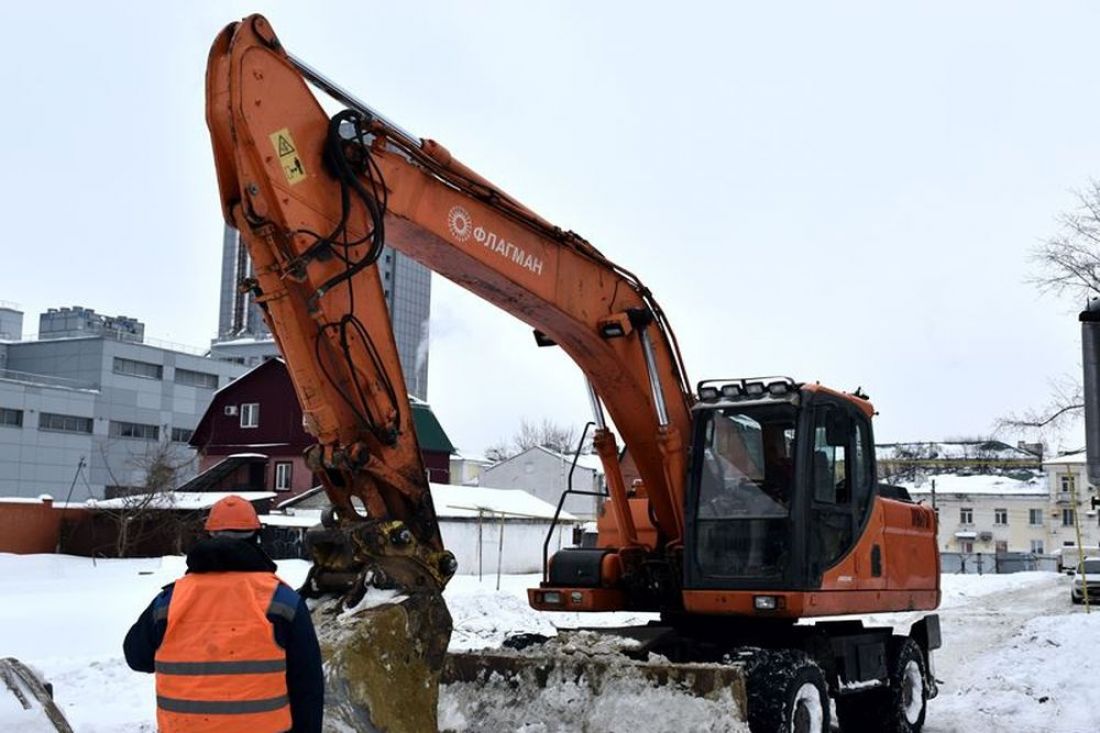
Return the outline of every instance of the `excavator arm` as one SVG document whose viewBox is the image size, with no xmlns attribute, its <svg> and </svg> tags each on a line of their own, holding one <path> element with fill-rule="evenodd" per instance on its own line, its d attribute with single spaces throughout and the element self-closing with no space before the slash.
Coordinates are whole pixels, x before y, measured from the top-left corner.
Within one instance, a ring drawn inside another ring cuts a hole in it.
<svg viewBox="0 0 1100 733">
<path fill-rule="evenodd" d="M 285 359 L 309 431 L 318 441 L 306 455 L 334 506 L 323 527 L 307 537 L 314 563 L 305 591 L 343 596 L 333 614 L 370 600 L 373 587 L 409 597 L 400 617 L 369 621 L 354 639 L 334 639 L 333 653 L 345 655 L 335 685 L 356 699 L 364 717 L 383 730 L 427 730 L 434 722 L 434 698 L 408 705 L 407 688 L 434 688 L 451 627 L 440 592 L 455 570 L 454 558 L 443 547 L 412 420 L 377 263 L 385 243 L 531 325 L 541 345 L 558 344 L 587 376 L 598 428 L 594 441 L 605 467 L 618 547 L 626 554 L 674 553 L 682 542 L 687 438 L 691 425 L 690 390 L 673 335 L 657 302 L 637 278 L 609 260 L 580 236 L 553 226 L 460 162 L 436 142 L 412 137 L 287 53 L 264 18 L 256 14 L 226 28 L 212 45 L 207 72 L 207 112 L 225 221 L 239 231 L 253 262 L 253 276 L 242 285 L 251 290 Z M 389 659 L 419 649 L 422 660 L 399 687 Z M 620 432 L 641 484 L 621 469 L 619 448 L 604 418 L 603 405 Z M 643 487 L 649 503 L 644 536 L 637 526 L 633 495 Z M 347 109 L 329 117 L 310 86 L 331 95 Z M 402 710 L 431 708 L 431 720 L 411 724 Z M 367 655 L 370 673 L 360 675 Z"/>
</svg>

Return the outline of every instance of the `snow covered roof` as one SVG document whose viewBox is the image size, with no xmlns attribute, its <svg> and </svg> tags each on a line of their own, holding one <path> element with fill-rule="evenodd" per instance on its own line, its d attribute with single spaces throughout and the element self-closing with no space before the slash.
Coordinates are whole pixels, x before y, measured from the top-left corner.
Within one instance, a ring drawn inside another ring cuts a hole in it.
<svg viewBox="0 0 1100 733">
<path fill-rule="evenodd" d="M 985 460 L 1038 462 L 1038 456 L 1020 448 L 998 441 L 926 441 L 879 444 L 875 446 L 877 459 L 881 461 L 900 460 Z"/>
<path fill-rule="evenodd" d="M 926 496 L 931 494 L 934 479 L 937 494 L 960 494 L 1044 496 L 1048 493 L 1047 483 L 1045 477 L 1037 476 L 1029 480 L 1022 480 L 1003 475 L 982 474 L 970 475 L 944 474 L 933 474 L 918 481 L 898 482 L 913 495 Z"/>
<path fill-rule="evenodd" d="M 466 461 L 489 465 L 487 464 L 493 463 L 487 459 L 483 454 L 469 454 L 457 448 L 452 454 L 452 460 L 459 461 Z"/>
<path fill-rule="evenodd" d="M 1084 465 L 1087 461 L 1085 451 L 1077 451 L 1079 452 L 1069 453 L 1043 461 L 1043 466 L 1052 465 Z"/>
<path fill-rule="evenodd" d="M 476 518 L 481 510 L 487 514 L 543 519 L 552 519 L 556 506 L 518 489 L 500 489 L 484 487 L 431 483 L 429 485 L 436 513 L 440 519 L 453 518 Z M 308 524 L 292 523 L 282 526 L 308 526 L 319 521 L 320 510 L 294 508 L 294 499 L 302 499 L 315 496 L 321 489 L 317 487 L 280 504 L 280 508 L 286 508 L 294 512 L 293 517 L 315 516 Z M 559 515 L 562 521 L 575 521 L 576 517 L 564 511 Z"/>
<path fill-rule="evenodd" d="M 289 527 L 294 527 L 307 528 L 320 523 L 320 511 L 307 510 L 290 515 L 272 514 L 267 514 L 259 515 L 260 523 L 266 526 Z"/>
<path fill-rule="evenodd" d="M 553 518 L 556 507 L 524 491 L 517 489 L 498 489 L 476 486 L 463 486 L 438 484 L 432 483 L 431 490 L 434 505 L 439 518 L 477 517 L 479 509 L 486 512 L 521 517 L 548 519 Z M 577 519 L 572 515 L 563 511 L 560 516 L 561 520 L 570 521 Z"/>
<path fill-rule="evenodd" d="M 276 496 L 275 492 L 180 492 L 166 492 L 154 495 L 147 505 L 151 508 L 174 510 L 203 510 L 208 509 L 219 500 L 232 495 L 238 496 L 250 502 L 262 501 Z M 125 509 L 144 499 L 148 495 L 137 495 L 105 500 L 89 499 L 84 505 L 89 508 L 102 509 Z"/>
<path fill-rule="evenodd" d="M 52 501 L 52 507 L 56 509 L 69 508 L 81 508 L 85 506 L 84 502 L 69 502 L 55 501 L 48 495 L 41 495 L 38 497 L 4 497 L 0 496 L 0 503 L 5 504 L 30 504 L 43 505 L 48 501 Z"/>
</svg>

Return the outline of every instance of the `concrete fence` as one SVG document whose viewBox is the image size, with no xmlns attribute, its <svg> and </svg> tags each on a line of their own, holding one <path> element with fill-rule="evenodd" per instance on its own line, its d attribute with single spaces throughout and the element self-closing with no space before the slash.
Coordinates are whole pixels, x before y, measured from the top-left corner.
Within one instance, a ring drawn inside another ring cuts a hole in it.
<svg viewBox="0 0 1100 733">
<path fill-rule="evenodd" d="M 991 553 L 974 553 L 942 552 L 941 557 L 942 574 L 1004 574 L 1031 571 L 1041 571 L 1058 572 L 1060 568 L 1056 556 L 1020 552 L 995 554 Z"/>
</svg>

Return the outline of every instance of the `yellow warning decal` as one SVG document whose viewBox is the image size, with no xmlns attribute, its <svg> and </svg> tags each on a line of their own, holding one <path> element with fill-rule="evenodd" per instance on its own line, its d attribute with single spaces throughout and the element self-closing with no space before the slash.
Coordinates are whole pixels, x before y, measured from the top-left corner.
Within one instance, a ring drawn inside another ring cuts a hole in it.
<svg viewBox="0 0 1100 733">
<path fill-rule="evenodd" d="M 269 136 L 289 184 L 294 185 L 305 179 L 306 173 L 295 144 L 288 128 L 284 128 L 273 133 Z"/>
</svg>

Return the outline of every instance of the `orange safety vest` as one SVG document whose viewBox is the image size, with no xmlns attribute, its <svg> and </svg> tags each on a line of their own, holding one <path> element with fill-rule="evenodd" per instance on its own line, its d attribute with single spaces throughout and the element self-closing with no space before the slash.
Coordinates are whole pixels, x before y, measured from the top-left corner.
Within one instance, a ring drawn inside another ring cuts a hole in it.
<svg viewBox="0 0 1100 733">
<path fill-rule="evenodd" d="M 162 733 L 198 732 L 209 733 L 282 733 L 292 727 L 286 680 L 286 652 L 275 642 L 272 623 L 266 618 L 280 580 L 269 572 L 216 572 L 185 575 L 175 583 L 168 610 L 166 634 L 155 656 L 158 730 Z"/>
</svg>

